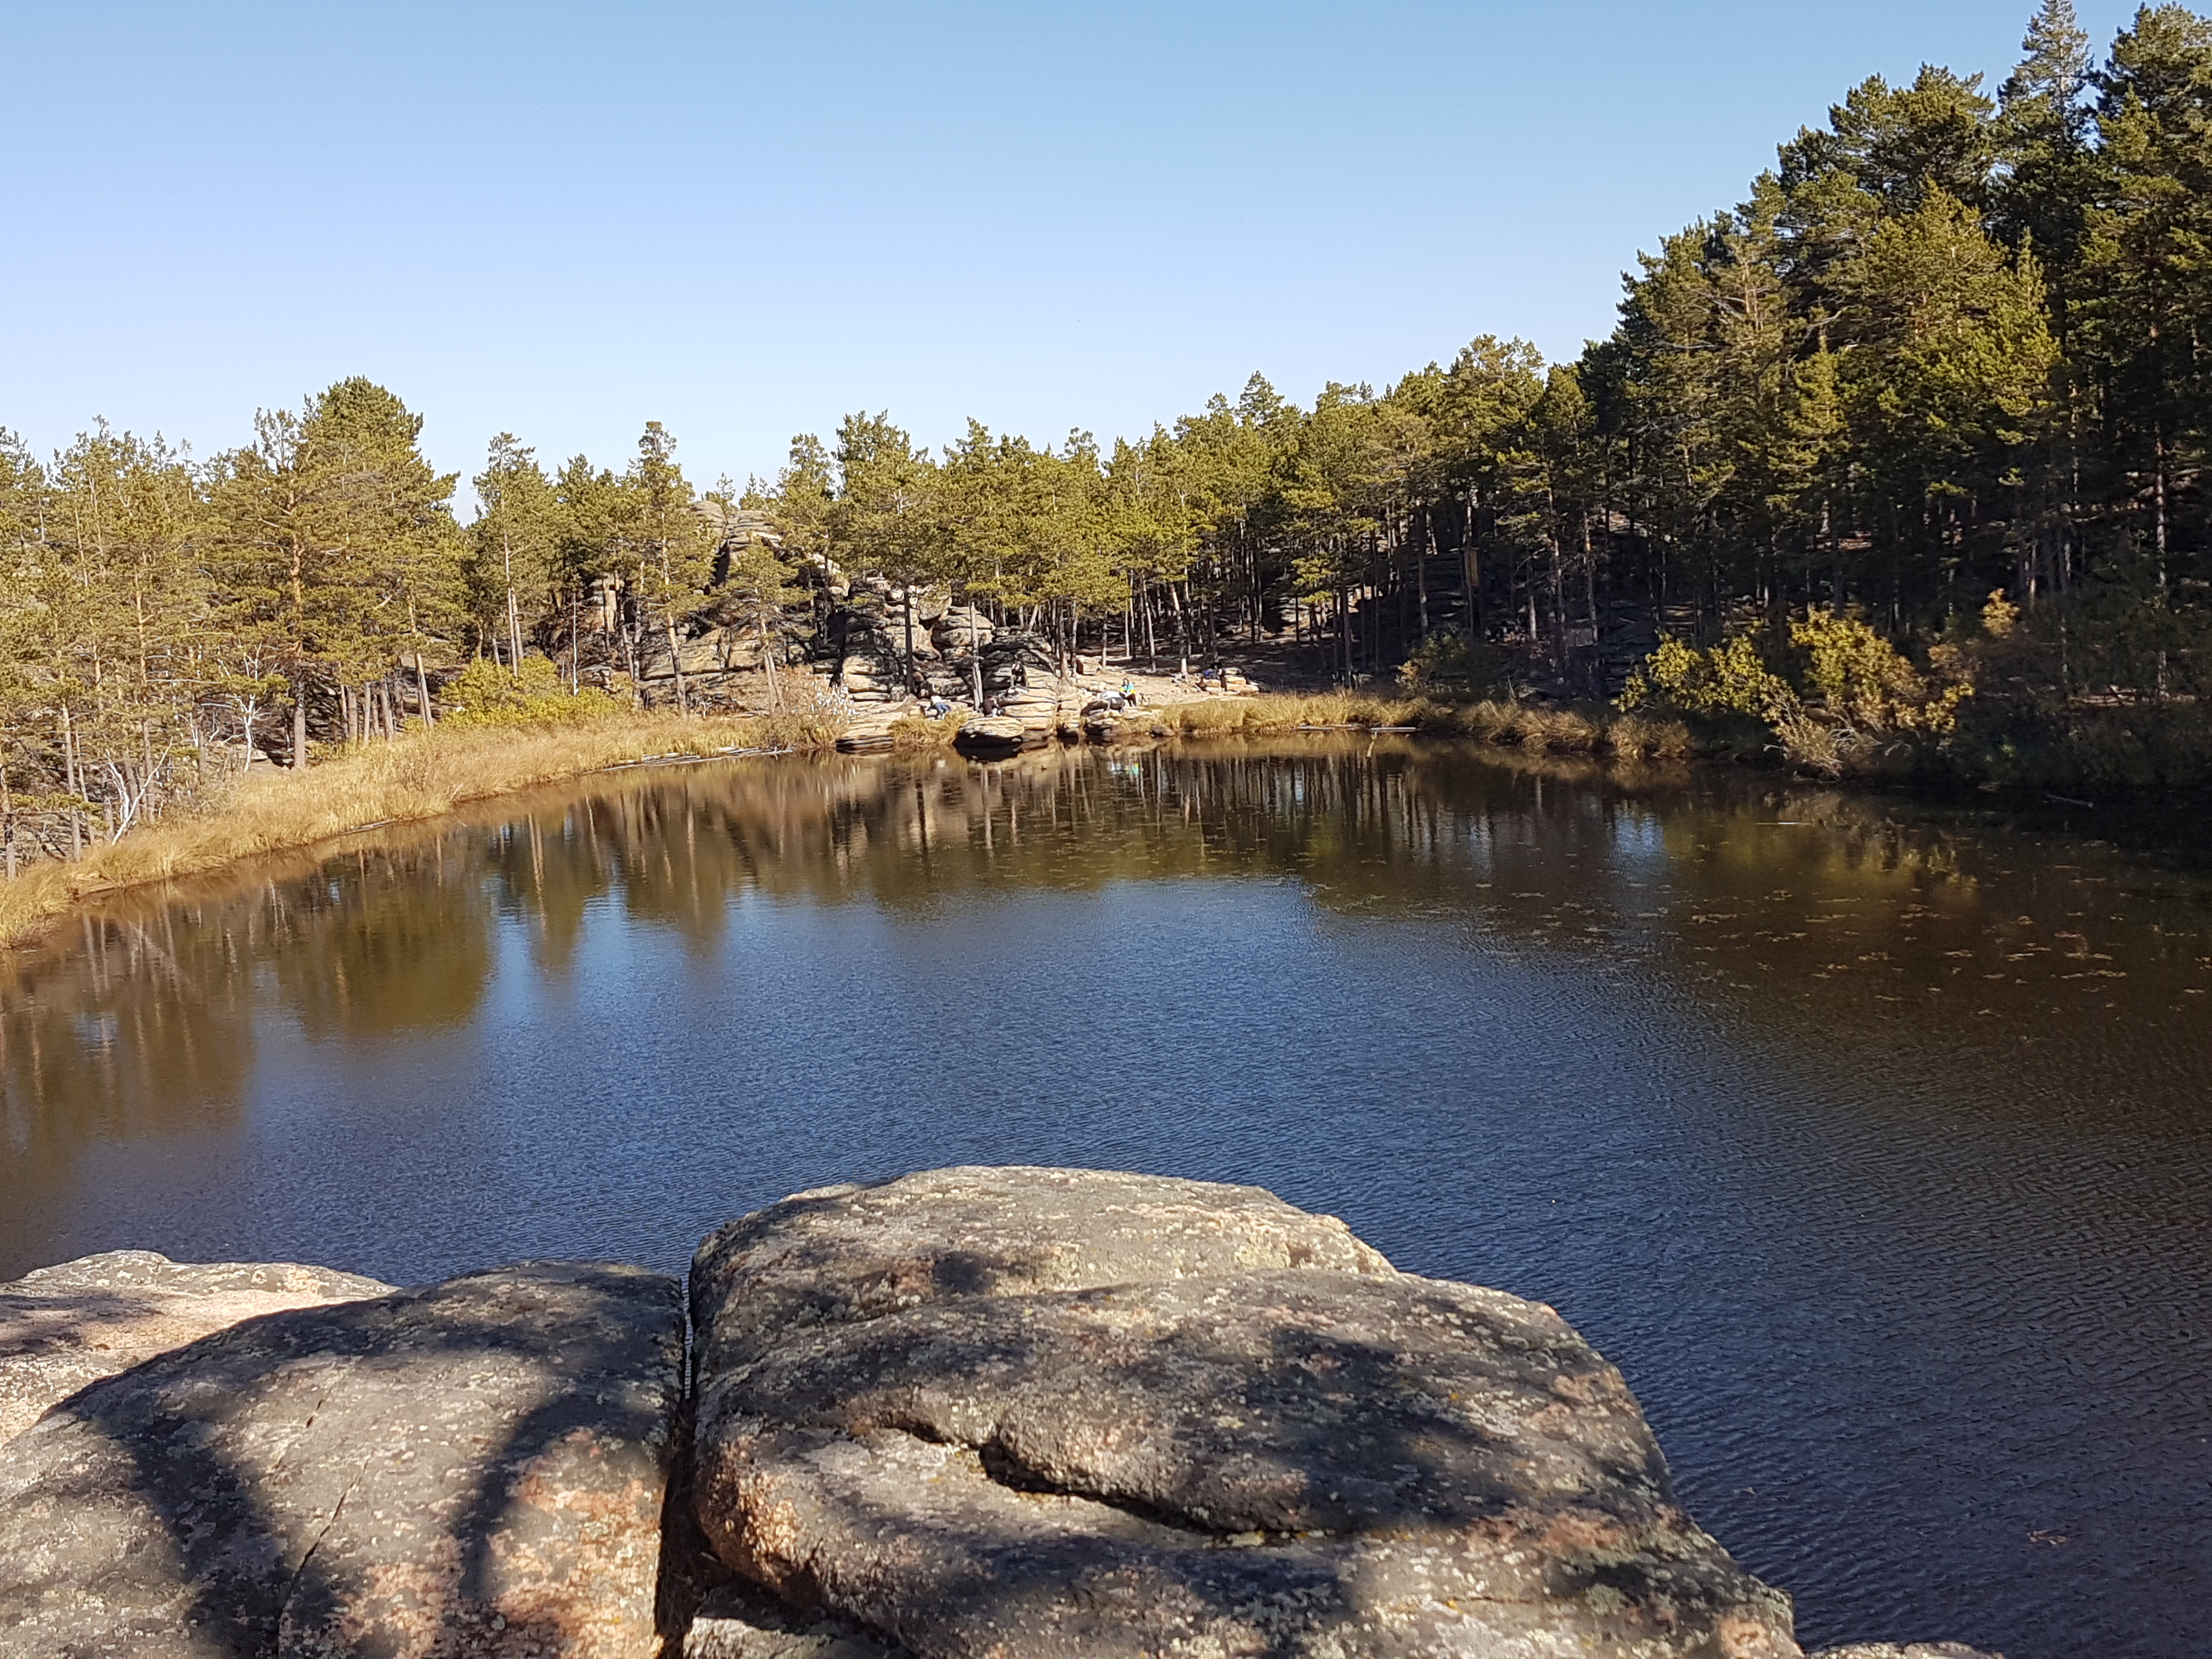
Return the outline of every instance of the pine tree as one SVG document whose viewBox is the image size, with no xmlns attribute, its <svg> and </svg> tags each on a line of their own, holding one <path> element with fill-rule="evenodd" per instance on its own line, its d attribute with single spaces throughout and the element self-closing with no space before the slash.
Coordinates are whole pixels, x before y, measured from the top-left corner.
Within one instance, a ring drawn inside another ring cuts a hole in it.
<svg viewBox="0 0 2212 1659">
<path fill-rule="evenodd" d="M 836 495 L 827 518 L 833 556 L 849 570 L 884 575 L 901 593 L 903 667 L 909 689 L 915 682 L 914 599 L 915 586 L 943 574 L 952 546 L 938 511 L 938 478 L 926 453 L 916 449 L 907 432 L 892 423 L 886 414 L 858 412 L 842 421 L 832 455 L 838 481 Z"/>
<path fill-rule="evenodd" d="M 537 463 L 534 450 L 520 444 L 511 434 L 501 433 L 490 441 L 484 471 L 471 480 L 478 502 L 477 515 L 470 527 L 471 551 L 469 580 L 476 615 L 483 619 L 496 604 L 498 629 L 507 641 L 509 665 L 519 677 L 524 648 L 526 615 L 533 625 L 554 611 L 565 586 L 560 556 L 563 526 L 561 504 L 554 486 Z"/>
<path fill-rule="evenodd" d="M 464 615 L 459 532 L 447 506 L 458 477 L 436 474 L 417 448 L 422 420 L 385 389 L 354 378 L 307 401 L 302 411 L 264 411 L 257 417 L 257 443 L 219 459 L 210 489 L 212 568 L 225 665 L 235 677 L 257 684 L 280 675 L 287 685 L 292 716 L 291 765 L 306 766 L 311 704 L 335 702 L 342 734 L 351 738 L 365 727 L 353 688 L 395 670 L 404 654 L 419 665 L 432 643 L 449 641 Z"/>
</svg>

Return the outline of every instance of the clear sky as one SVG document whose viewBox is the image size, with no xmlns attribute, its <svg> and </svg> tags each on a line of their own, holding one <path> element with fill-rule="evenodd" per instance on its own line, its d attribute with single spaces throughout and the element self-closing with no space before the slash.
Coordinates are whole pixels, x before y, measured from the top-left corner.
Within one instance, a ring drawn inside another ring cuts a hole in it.
<svg viewBox="0 0 2212 1659">
<path fill-rule="evenodd" d="M 213 451 L 246 440 L 252 414 L 357 372 L 389 386 L 422 414 L 433 459 L 465 474 L 502 428 L 556 460 L 580 449 L 619 466 L 647 418 L 667 423 L 694 481 L 774 471 L 793 432 L 830 429 L 845 410 L 887 408 L 927 443 L 957 434 L 966 416 L 1037 436 L 1140 432 L 1261 371 L 1303 401 L 1328 380 L 1386 381 L 1485 332 L 1523 336 L 1558 356 L 1609 329 L 1621 270 L 1662 234 L 1740 196 L 1778 144 L 1871 72 L 1905 79 L 1925 60 L 2002 78 L 2033 0 L 1523 0 L 1456 3 L 683 3 L 1 0 L 0 422 L 46 451 L 100 416 Z M 2100 51 L 2131 7 L 2076 0 Z"/>
</svg>

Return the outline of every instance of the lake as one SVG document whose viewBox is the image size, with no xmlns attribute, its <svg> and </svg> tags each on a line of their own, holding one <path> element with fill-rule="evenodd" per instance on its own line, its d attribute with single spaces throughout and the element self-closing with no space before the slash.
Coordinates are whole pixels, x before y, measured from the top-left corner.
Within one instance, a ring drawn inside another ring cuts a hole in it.
<svg viewBox="0 0 2212 1659">
<path fill-rule="evenodd" d="M 102 1249 L 324 1262 L 409 1283 L 523 1256 L 614 1256 L 677 1270 L 714 1224 L 805 1186 L 963 1162 L 1078 1164 L 1255 1183 L 1344 1218 L 1405 1269 L 1493 1285 L 1554 1304 L 1626 1373 L 1667 1450 L 1687 1506 L 1753 1571 L 1796 1592 L 1804 1640 L 1957 1638 L 2027 1659 L 2212 1653 L 2212 881 L 2185 860 L 2125 849 L 2094 811 L 2057 803 L 2037 823 L 1715 771 L 1625 773 L 1412 739 L 1321 738 L 1132 752 L 1046 751 L 986 768 L 949 758 L 805 758 L 620 773 L 167 895 L 127 896 L 0 964 L 0 1276 Z"/>
</svg>

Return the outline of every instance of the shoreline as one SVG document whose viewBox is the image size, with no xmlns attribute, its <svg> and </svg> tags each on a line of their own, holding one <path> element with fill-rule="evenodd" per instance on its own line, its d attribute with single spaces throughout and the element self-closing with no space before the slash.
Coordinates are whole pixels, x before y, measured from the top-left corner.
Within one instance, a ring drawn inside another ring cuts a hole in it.
<svg viewBox="0 0 2212 1659">
<path fill-rule="evenodd" d="M 304 852 L 366 830 L 432 821 L 464 807 L 597 774 L 653 766 L 830 750 L 838 733 L 803 719 L 746 714 L 690 715 L 659 709 L 572 725 L 445 727 L 357 744 L 305 772 L 240 777 L 221 805 L 154 823 L 69 862 L 39 862 L 0 887 L 0 951 L 33 947 L 86 903 L 164 883 L 212 875 L 258 859 Z M 1529 754 L 1606 762 L 1700 762 L 1877 795 L 1903 794 L 1932 805 L 2043 809 L 2051 802 L 2128 817 L 2178 799 L 2172 792 L 2088 802 L 2054 794 L 2039 786 L 1878 775 L 1816 779 L 1729 742 L 1698 738 L 1686 723 L 1596 705 L 1445 702 L 1431 696 L 1291 691 L 1199 696 L 1146 704 L 1117 715 L 1110 744 L 1354 732 L 1467 742 Z M 905 713 L 892 724 L 893 753 L 952 749 L 958 723 Z"/>
<path fill-rule="evenodd" d="M 85 902 L 164 882 L 206 876 L 258 858 L 302 851 L 368 830 L 434 819 L 465 805 L 605 770 L 649 764 L 827 748 L 831 739 L 793 718 L 729 715 L 696 716 L 648 711 L 590 723 L 445 728 L 361 743 L 307 770 L 240 778 L 219 805 L 153 823 L 71 861 L 41 861 L 0 884 L 0 951 L 33 946 Z"/>
<path fill-rule="evenodd" d="M 238 777 L 220 805 L 155 822 L 68 862 L 40 861 L 0 885 L 0 951 L 33 945 L 85 902 L 170 880 L 208 875 L 258 857 L 303 850 L 364 830 L 437 818 L 463 805 L 604 770 L 832 748 L 838 732 L 799 716 L 693 715 L 647 710 L 590 723 L 447 727 L 358 743 L 303 772 Z M 1332 692 L 1203 696 L 1141 707 L 1126 718 L 1131 734 L 1173 738 L 1291 734 L 1302 729 L 1395 729 L 1559 753 L 1686 759 L 1691 752 L 1686 728 L 1615 711 L 1476 702 L 1466 704 Z M 892 723 L 896 749 L 950 748 L 958 726 L 906 713 Z"/>
</svg>

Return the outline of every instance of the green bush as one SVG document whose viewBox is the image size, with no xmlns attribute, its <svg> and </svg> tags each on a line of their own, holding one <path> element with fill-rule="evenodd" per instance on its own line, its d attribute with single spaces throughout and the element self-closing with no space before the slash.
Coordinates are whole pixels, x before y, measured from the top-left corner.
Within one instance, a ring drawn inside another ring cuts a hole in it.
<svg viewBox="0 0 2212 1659">
<path fill-rule="evenodd" d="M 1504 684 L 1509 678 L 1508 665 L 1492 647 L 1470 642 L 1462 634 L 1438 632 L 1419 642 L 1397 672 L 1401 684 L 1413 692 L 1486 692 Z"/>
<path fill-rule="evenodd" d="M 459 728 L 587 723 L 627 712 L 620 700 L 596 688 L 571 692 L 556 665 L 546 659 L 525 658 L 519 674 L 487 659 L 477 659 L 444 687 L 443 698 L 448 708 L 441 717 L 443 723 Z"/>
<path fill-rule="evenodd" d="M 1730 635 L 1716 646 L 1700 650 L 1668 634 L 1630 680 L 1618 702 L 1624 710 L 1656 707 L 1711 717 L 1751 716 L 1764 722 L 1791 762 L 1833 777 L 1887 747 L 1939 742 L 1957 729 L 1960 702 L 1973 694 L 1973 662 L 1966 647 L 1939 646 L 1925 674 L 1863 620 L 1814 607 L 1778 635 L 1760 623 Z M 1996 593 L 1983 623 L 1992 638 L 2008 633 L 2017 613 Z"/>
</svg>

